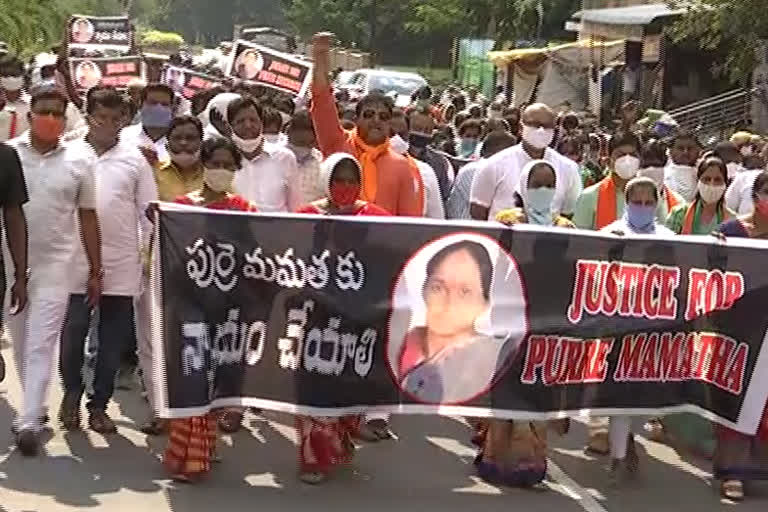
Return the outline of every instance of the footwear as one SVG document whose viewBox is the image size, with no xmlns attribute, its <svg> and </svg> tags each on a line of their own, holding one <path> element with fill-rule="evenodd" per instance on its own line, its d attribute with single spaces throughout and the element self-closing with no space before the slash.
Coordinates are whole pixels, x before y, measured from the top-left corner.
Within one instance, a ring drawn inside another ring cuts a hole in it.
<svg viewBox="0 0 768 512">
<path fill-rule="evenodd" d="M 242 426 L 242 412 L 235 410 L 229 410 L 224 412 L 221 415 L 218 420 L 218 425 L 221 430 L 226 433 L 231 434 L 238 432 Z"/>
<path fill-rule="evenodd" d="M 299 479 L 306 484 L 315 485 L 321 484 L 327 480 L 327 476 L 325 473 L 317 472 L 304 472 L 300 474 Z"/>
<path fill-rule="evenodd" d="M 585 449 L 587 452 L 598 455 L 608 455 L 610 451 L 609 444 L 608 433 L 607 431 L 603 432 L 597 432 L 591 436 L 587 445 Z"/>
<path fill-rule="evenodd" d="M 744 490 L 742 481 L 734 480 L 727 480 L 722 482 L 721 487 L 721 495 L 725 498 L 734 501 L 742 501 L 744 498 Z"/>
<path fill-rule="evenodd" d="M 47 428 L 46 426 L 50 420 L 49 416 L 47 414 L 42 416 L 41 416 L 38 421 L 42 427 Z M 19 434 L 18 426 L 14 423 L 12 423 L 11 428 L 11 433 L 15 435 Z"/>
<path fill-rule="evenodd" d="M 101 434 L 109 434 L 117 432 L 117 429 L 114 423 L 109 417 L 105 411 L 97 409 L 91 409 L 89 419 L 89 427 L 94 431 Z"/>
<path fill-rule="evenodd" d="M 155 418 L 145 423 L 140 427 L 140 431 L 145 434 L 153 436 L 158 436 L 164 434 L 167 430 L 167 420 L 162 419 L 158 418 Z"/>
<path fill-rule="evenodd" d="M 23 455 L 29 457 L 36 456 L 39 450 L 39 441 L 37 433 L 32 430 L 25 429 L 19 432 L 16 437 L 16 444 L 22 454 Z"/>
<path fill-rule="evenodd" d="M 80 402 L 80 395 L 73 393 L 65 393 L 60 407 L 58 419 L 64 429 L 68 431 L 77 430 L 81 427 Z"/>
<path fill-rule="evenodd" d="M 395 437 L 389 426 L 387 421 L 383 419 L 374 419 L 366 423 L 367 429 L 379 440 L 383 440 L 392 439 Z"/>
</svg>

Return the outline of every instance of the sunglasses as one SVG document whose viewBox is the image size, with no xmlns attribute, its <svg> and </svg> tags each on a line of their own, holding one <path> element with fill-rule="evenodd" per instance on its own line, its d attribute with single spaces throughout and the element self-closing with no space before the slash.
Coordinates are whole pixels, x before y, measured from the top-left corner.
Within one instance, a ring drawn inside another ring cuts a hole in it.
<svg viewBox="0 0 768 512">
<path fill-rule="evenodd" d="M 386 111 L 378 112 L 374 110 L 366 110 L 362 112 L 362 118 L 368 120 L 372 119 L 378 115 L 378 119 L 383 122 L 390 121 L 392 117 L 392 113 Z"/>
</svg>

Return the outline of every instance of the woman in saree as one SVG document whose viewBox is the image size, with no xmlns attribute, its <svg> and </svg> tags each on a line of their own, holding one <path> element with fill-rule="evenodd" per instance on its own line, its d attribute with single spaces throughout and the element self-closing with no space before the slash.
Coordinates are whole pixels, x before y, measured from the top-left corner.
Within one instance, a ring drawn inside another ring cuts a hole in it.
<svg viewBox="0 0 768 512">
<path fill-rule="evenodd" d="M 723 497 L 736 501 L 741 501 L 745 497 L 744 482 L 752 480 L 768 480 L 768 407 L 763 405 L 762 417 L 756 435 L 750 436 L 719 425 L 715 426 L 716 444 L 714 463 L 714 476 L 721 481 L 721 493 Z M 764 240 L 768 239 L 768 172 L 763 172 L 755 178 L 752 194 L 755 207 L 754 213 L 727 221 L 718 228 L 722 238 L 729 237 L 751 238 Z"/>
<path fill-rule="evenodd" d="M 209 472 L 215 449 L 217 421 L 217 415 L 212 411 L 205 415 L 179 419 L 170 420 L 168 444 L 164 456 L 164 464 L 174 480 L 181 482 L 197 482 Z M 237 148 L 229 139 L 212 138 L 204 141 L 201 147 L 201 160 L 204 168 L 202 188 L 176 199 L 176 203 L 219 210 L 228 210 L 256 212 L 255 206 L 244 198 L 232 193 L 232 184 L 235 174 L 241 168 L 241 156 Z"/>
<path fill-rule="evenodd" d="M 362 416 L 349 416 L 337 418 L 298 415 L 294 418 L 299 440 L 299 451 L 300 479 L 307 484 L 319 484 L 327 480 L 334 467 L 351 461 L 355 450 L 353 439 L 359 435 Z M 337 153 L 330 156 L 322 163 L 320 171 L 320 181 L 325 189 L 325 197 L 300 208 L 297 213 L 320 215 L 362 215 L 385 216 L 390 215 L 387 211 L 373 204 L 359 199 L 361 188 L 361 168 L 359 162 L 351 155 L 344 153 Z"/>
</svg>

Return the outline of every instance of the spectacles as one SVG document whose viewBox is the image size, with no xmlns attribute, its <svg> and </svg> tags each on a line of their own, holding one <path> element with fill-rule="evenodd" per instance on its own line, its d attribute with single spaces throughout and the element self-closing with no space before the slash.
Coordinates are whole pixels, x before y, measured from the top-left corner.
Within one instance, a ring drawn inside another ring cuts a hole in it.
<svg viewBox="0 0 768 512">
<path fill-rule="evenodd" d="M 366 110 L 362 112 L 362 118 L 368 120 L 373 118 L 378 115 L 378 120 L 385 122 L 390 121 L 393 115 L 389 112 L 384 111 L 378 112 L 374 110 Z"/>
</svg>

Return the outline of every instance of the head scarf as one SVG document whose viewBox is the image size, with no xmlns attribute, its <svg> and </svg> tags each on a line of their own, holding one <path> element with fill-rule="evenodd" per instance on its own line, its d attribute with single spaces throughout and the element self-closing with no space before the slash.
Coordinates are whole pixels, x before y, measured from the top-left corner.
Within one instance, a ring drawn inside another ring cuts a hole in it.
<svg viewBox="0 0 768 512">
<path fill-rule="evenodd" d="M 528 192 L 528 185 L 530 176 L 533 171 L 533 169 L 539 165 L 545 165 L 550 168 L 551 168 L 555 177 L 555 184 L 557 181 L 557 174 L 552 164 L 544 160 L 532 160 L 524 166 L 521 172 L 518 187 L 518 192 L 523 202 L 523 207 L 530 220 L 531 214 L 531 204 L 529 203 Z M 550 219 L 549 225 L 553 225 L 554 219 L 553 212 L 550 204 L 550 210 L 547 214 L 547 218 Z M 543 212 L 537 212 L 540 214 Z"/>
<path fill-rule="evenodd" d="M 358 170 L 358 176 L 362 179 L 362 169 L 357 159 L 353 156 L 347 153 L 340 153 L 331 154 L 321 165 L 319 174 L 320 182 L 324 188 L 326 197 L 330 198 L 331 193 L 330 188 L 334 170 L 343 160 L 349 160 L 354 163 Z"/>
<path fill-rule="evenodd" d="M 206 108 L 200 116 L 201 121 L 204 125 L 206 138 L 214 136 L 220 137 L 224 136 L 210 123 L 210 114 L 213 109 L 217 110 L 226 121 L 227 117 L 227 108 L 230 103 L 236 99 L 240 98 L 240 94 L 230 93 L 221 93 L 210 100 Z"/>
</svg>

